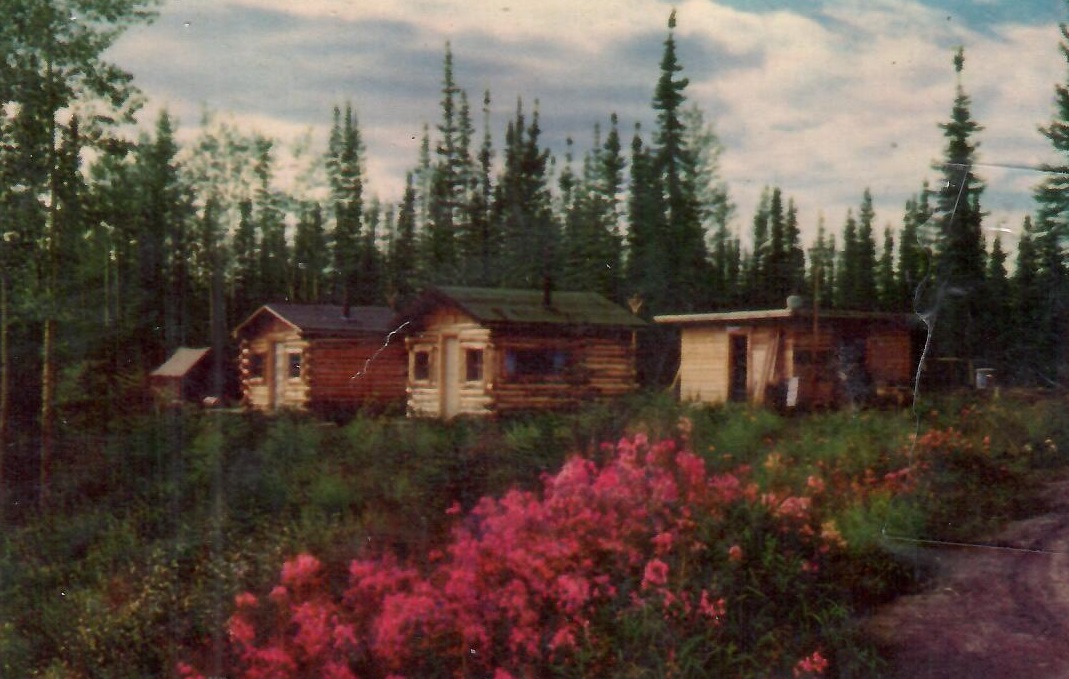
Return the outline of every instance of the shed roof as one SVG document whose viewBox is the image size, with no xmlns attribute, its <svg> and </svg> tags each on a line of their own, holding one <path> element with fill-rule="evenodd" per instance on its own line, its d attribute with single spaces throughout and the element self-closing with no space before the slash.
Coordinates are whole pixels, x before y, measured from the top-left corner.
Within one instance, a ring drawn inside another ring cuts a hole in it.
<svg viewBox="0 0 1069 679">
<path fill-rule="evenodd" d="M 150 377 L 177 378 L 184 377 L 210 352 L 210 348 L 194 348 L 180 347 L 160 366 L 150 373 Z"/>
<path fill-rule="evenodd" d="M 357 306 L 349 307 L 347 316 L 342 305 L 282 303 L 272 303 L 263 306 L 252 314 L 234 330 L 234 335 L 238 334 L 265 316 L 276 318 L 307 335 L 323 335 L 344 336 L 371 333 L 387 333 L 396 329 L 395 318 L 397 313 L 388 307 L 380 306 Z"/>
<path fill-rule="evenodd" d="M 746 310 L 722 312 L 687 314 L 661 315 L 654 317 L 655 322 L 662 324 L 688 325 L 695 324 L 715 324 L 757 322 L 792 319 L 812 319 L 814 314 L 811 308 Z M 819 319 L 836 320 L 855 320 L 875 322 L 905 324 L 917 320 L 916 314 L 902 313 L 840 310 L 819 310 L 817 314 Z"/>
<path fill-rule="evenodd" d="M 646 324 L 643 320 L 599 294 L 588 292 L 550 292 L 548 305 L 543 290 L 453 287 L 439 287 L 426 291 L 410 316 L 419 316 L 435 303 L 445 302 L 454 305 L 481 323 L 488 325 L 537 325 L 623 327 L 638 327 Z"/>
</svg>

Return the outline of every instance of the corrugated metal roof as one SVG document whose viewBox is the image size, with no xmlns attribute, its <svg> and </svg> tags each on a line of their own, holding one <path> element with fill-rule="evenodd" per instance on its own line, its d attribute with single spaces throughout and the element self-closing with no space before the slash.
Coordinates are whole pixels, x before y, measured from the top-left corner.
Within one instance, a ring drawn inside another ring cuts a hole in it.
<svg viewBox="0 0 1069 679">
<path fill-rule="evenodd" d="M 646 325 L 643 320 L 599 294 L 587 292 L 551 292 L 548 306 L 544 302 L 544 292 L 539 290 L 451 287 L 438 287 L 428 293 L 433 297 L 438 297 L 454 304 L 480 322 L 485 324 L 574 325 L 624 327 L 636 327 Z"/>
<path fill-rule="evenodd" d="M 687 314 L 659 315 L 654 317 L 654 321 L 661 324 L 676 324 L 680 325 L 705 323 L 709 324 L 775 320 L 776 319 L 812 319 L 813 311 L 807 308 L 791 309 L 783 309 L 746 310 L 736 311 Z M 821 319 L 847 319 L 901 323 L 907 323 L 917 318 L 916 314 L 885 312 L 875 312 L 840 310 L 820 310 L 817 317 Z"/>
<path fill-rule="evenodd" d="M 153 377 L 171 377 L 180 378 L 185 376 L 210 352 L 210 348 L 193 348 L 181 347 L 176 350 L 169 359 L 149 374 Z"/>
<path fill-rule="evenodd" d="M 396 329 L 395 318 L 397 313 L 388 307 L 380 306 L 354 306 L 349 308 L 349 314 L 345 315 L 345 308 L 339 305 L 281 303 L 271 303 L 261 307 L 235 329 L 235 335 L 264 313 L 271 314 L 305 334 L 318 335 L 322 334 L 337 335 L 372 333 L 387 333 Z"/>
</svg>

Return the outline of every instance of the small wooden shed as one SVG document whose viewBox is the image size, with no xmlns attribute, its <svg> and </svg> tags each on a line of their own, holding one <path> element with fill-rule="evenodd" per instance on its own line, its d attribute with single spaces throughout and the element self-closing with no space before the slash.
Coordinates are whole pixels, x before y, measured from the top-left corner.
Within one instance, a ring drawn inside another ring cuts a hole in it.
<svg viewBox="0 0 1069 679">
<path fill-rule="evenodd" d="M 716 404 L 733 401 L 806 408 L 829 407 L 876 398 L 899 402 L 907 396 L 913 375 L 912 330 L 916 317 L 910 314 L 815 310 L 804 308 L 656 316 L 655 322 L 680 328 L 681 354 L 678 381 L 682 400 Z"/>
<path fill-rule="evenodd" d="M 284 303 L 264 305 L 233 331 L 240 344 L 238 363 L 243 404 L 247 407 L 267 411 L 283 409 L 308 409 L 331 414 L 351 412 L 364 407 L 384 407 L 404 404 L 407 361 L 403 338 L 395 321 L 395 312 L 387 307 L 370 306 L 345 308 L 337 305 L 312 305 Z"/>
<path fill-rule="evenodd" d="M 158 403 L 170 405 L 186 402 L 199 402 L 208 394 L 210 382 L 210 363 L 207 359 L 211 352 L 210 348 L 196 348 L 180 347 L 161 365 L 150 373 L 149 378 L 150 389 Z"/>
<path fill-rule="evenodd" d="M 584 401 L 625 395 L 635 389 L 635 332 L 646 324 L 628 311 L 595 293 L 481 288 L 441 287 L 425 291 L 403 317 L 409 322 L 408 409 L 409 415 L 448 418 L 458 415 L 480 415 L 542 409 L 565 409 Z"/>
</svg>

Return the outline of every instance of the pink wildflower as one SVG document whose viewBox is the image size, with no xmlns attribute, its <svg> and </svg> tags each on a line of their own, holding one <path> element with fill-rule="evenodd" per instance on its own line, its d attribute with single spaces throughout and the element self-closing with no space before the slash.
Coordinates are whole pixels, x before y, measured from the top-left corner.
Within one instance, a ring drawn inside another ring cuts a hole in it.
<svg viewBox="0 0 1069 679">
<path fill-rule="evenodd" d="M 231 638 L 237 643 L 244 646 L 251 646 L 255 640 L 256 634 L 255 629 L 249 621 L 239 615 L 232 616 L 228 623 L 228 631 Z"/>
<path fill-rule="evenodd" d="M 285 602 L 289 595 L 287 588 L 281 585 L 276 585 L 268 595 L 271 600 L 280 605 Z"/>
<path fill-rule="evenodd" d="M 777 517 L 801 520 L 807 519 L 810 505 L 810 499 L 806 497 L 791 496 L 787 498 L 774 510 Z"/>
<path fill-rule="evenodd" d="M 818 650 L 800 661 L 795 665 L 793 673 L 794 677 L 819 676 L 823 676 L 829 665 L 828 661 Z"/>
<path fill-rule="evenodd" d="M 300 554 L 295 558 L 285 563 L 282 570 L 281 578 L 282 584 L 291 586 L 313 585 L 318 578 L 321 565 L 318 559 L 309 554 Z"/>
<path fill-rule="evenodd" d="M 665 585 L 667 582 L 669 568 L 667 564 L 659 559 L 655 558 L 648 562 L 645 568 L 643 580 L 641 586 L 643 590 L 649 587 L 657 587 Z"/>
<path fill-rule="evenodd" d="M 674 535 L 670 532 L 662 532 L 652 538 L 651 541 L 654 547 L 656 554 L 661 555 L 666 554 L 671 551 L 672 546 L 674 539 Z"/>
<path fill-rule="evenodd" d="M 744 554 L 742 549 L 740 545 L 736 544 L 730 547 L 728 551 L 728 556 L 730 561 L 737 563 L 742 561 Z"/>
<path fill-rule="evenodd" d="M 726 613 L 726 604 L 725 599 L 721 597 L 715 601 L 712 601 L 707 590 L 703 589 L 699 603 L 699 610 L 702 615 L 713 620 L 718 621 Z"/>
</svg>

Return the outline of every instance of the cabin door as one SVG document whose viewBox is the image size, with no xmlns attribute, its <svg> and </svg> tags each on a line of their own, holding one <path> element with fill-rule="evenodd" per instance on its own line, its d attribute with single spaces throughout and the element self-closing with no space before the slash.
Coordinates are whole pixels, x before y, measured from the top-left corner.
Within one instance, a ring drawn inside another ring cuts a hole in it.
<svg viewBox="0 0 1069 679">
<path fill-rule="evenodd" d="M 736 402 L 746 402 L 748 395 L 747 385 L 748 381 L 748 339 L 746 335 L 729 335 L 729 400 Z"/>
<path fill-rule="evenodd" d="M 271 407 L 275 409 L 283 408 L 285 401 L 285 388 L 288 375 L 288 356 L 285 344 L 280 342 L 272 345 L 274 354 L 272 381 L 270 386 L 271 392 Z"/>
<path fill-rule="evenodd" d="M 441 398 L 440 411 L 442 417 L 448 419 L 458 414 L 460 407 L 460 366 L 459 343 L 457 337 L 446 337 L 443 342 L 442 351 L 442 363 Z"/>
</svg>

